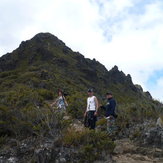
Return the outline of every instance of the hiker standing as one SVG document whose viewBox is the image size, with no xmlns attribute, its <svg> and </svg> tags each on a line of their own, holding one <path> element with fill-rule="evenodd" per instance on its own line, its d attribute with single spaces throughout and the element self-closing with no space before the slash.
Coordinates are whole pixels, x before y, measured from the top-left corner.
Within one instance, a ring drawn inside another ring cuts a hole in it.
<svg viewBox="0 0 163 163">
<path fill-rule="evenodd" d="M 105 115 L 107 120 L 107 130 L 109 134 L 112 134 L 115 130 L 115 120 L 117 117 L 116 113 L 115 112 L 116 106 L 116 102 L 114 98 L 113 97 L 112 93 L 108 92 L 110 93 L 106 93 L 107 104 L 105 106 L 101 106 L 101 109 L 102 107 L 105 111 Z"/>
<path fill-rule="evenodd" d="M 68 104 L 65 97 L 64 96 L 63 91 L 59 89 L 58 92 L 58 98 L 51 104 L 52 108 L 55 104 L 60 111 L 65 111 L 67 106 L 68 106 Z"/>
<path fill-rule="evenodd" d="M 95 129 L 96 125 L 97 117 L 98 105 L 98 101 L 96 97 L 95 98 L 93 89 L 88 89 L 88 95 L 87 102 L 87 106 L 84 116 L 87 120 L 88 123 L 86 127 L 90 128 L 91 129 Z"/>
</svg>

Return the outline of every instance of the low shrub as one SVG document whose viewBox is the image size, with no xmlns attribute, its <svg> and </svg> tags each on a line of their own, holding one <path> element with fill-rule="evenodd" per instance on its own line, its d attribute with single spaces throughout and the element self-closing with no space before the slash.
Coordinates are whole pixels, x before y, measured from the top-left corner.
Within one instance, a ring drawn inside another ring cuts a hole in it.
<svg viewBox="0 0 163 163">
<path fill-rule="evenodd" d="M 84 162 L 86 159 L 88 162 L 92 162 L 98 159 L 102 159 L 102 153 L 105 152 L 108 154 L 113 152 L 115 146 L 114 142 L 110 139 L 107 133 L 103 131 L 97 131 L 86 129 L 85 129 L 81 131 L 75 131 L 75 129 L 73 128 L 69 128 L 64 134 L 62 139 L 64 146 L 77 148 L 81 148 L 79 150 L 79 155 L 81 162 Z"/>
<path fill-rule="evenodd" d="M 85 95 L 84 95 L 80 93 L 76 93 L 68 97 L 68 101 L 69 105 L 67 109 L 68 113 L 73 117 L 71 118 L 75 118 L 79 119 L 83 118 L 84 111 L 86 110 L 86 100 Z"/>
<path fill-rule="evenodd" d="M 7 141 L 7 136 L 0 136 L 0 149 Z"/>
<path fill-rule="evenodd" d="M 107 124 L 107 119 L 106 118 L 102 118 L 98 120 L 96 124 L 98 126 L 102 126 Z"/>
<path fill-rule="evenodd" d="M 98 120 L 96 124 L 97 128 L 98 128 L 102 131 L 106 131 L 107 127 L 107 119 L 106 118 L 102 118 Z"/>
<path fill-rule="evenodd" d="M 140 129 L 136 129 L 130 136 L 130 139 L 132 140 L 136 139 L 139 139 L 142 134 L 142 131 Z"/>
<path fill-rule="evenodd" d="M 52 100 L 54 97 L 53 92 L 46 89 L 38 89 L 37 91 L 40 96 L 41 96 L 46 100 Z"/>
</svg>

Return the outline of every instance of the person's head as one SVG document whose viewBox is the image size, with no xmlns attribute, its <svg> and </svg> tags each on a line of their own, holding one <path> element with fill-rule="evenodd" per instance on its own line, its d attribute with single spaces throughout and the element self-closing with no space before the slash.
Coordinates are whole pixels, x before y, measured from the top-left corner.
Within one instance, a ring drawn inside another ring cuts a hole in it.
<svg viewBox="0 0 163 163">
<path fill-rule="evenodd" d="M 58 96 L 63 96 L 63 92 L 60 88 L 58 91 Z"/>
<path fill-rule="evenodd" d="M 88 89 L 88 91 L 87 92 L 89 97 L 93 96 L 94 94 L 94 90 L 92 89 Z"/>
<path fill-rule="evenodd" d="M 111 92 L 107 92 L 109 93 L 106 93 L 106 98 L 109 99 L 113 97 L 113 94 Z"/>
</svg>

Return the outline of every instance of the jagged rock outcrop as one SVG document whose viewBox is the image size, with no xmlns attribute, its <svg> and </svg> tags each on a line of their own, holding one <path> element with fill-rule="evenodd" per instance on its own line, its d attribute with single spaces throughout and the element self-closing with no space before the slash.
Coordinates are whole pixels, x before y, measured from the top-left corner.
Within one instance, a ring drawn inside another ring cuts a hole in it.
<svg viewBox="0 0 163 163">
<path fill-rule="evenodd" d="M 144 96 L 152 100 L 153 98 L 149 91 L 144 92 L 143 87 L 142 89 L 141 85 L 136 84 L 135 86 L 138 92 Z"/>
</svg>

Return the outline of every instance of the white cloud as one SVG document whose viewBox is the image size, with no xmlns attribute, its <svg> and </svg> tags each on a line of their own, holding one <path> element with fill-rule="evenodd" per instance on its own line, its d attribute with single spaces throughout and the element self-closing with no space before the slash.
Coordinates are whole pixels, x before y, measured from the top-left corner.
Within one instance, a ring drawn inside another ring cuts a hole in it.
<svg viewBox="0 0 163 163">
<path fill-rule="evenodd" d="M 111 68 L 112 66 L 117 65 L 125 72 L 131 74 L 135 83 L 139 83 L 146 89 L 150 89 L 154 97 L 162 99 L 162 95 L 153 89 L 148 88 L 147 82 L 151 74 L 156 70 L 163 69 L 163 48 L 162 44 L 163 40 L 163 12 L 162 8 L 163 4 L 162 0 L 150 1 L 150 2 L 138 0 L 90 0 L 92 1 L 84 0 L 34 0 L 36 1 L 28 0 L 1 0 L 0 9 L 0 55 L 15 49 L 22 40 L 30 39 L 34 35 L 39 32 L 51 32 L 61 39 L 75 51 L 79 51 L 87 57 L 95 58 L 104 64 L 107 68 Z M 157 83 L 156 87 L 160 89 L 163 88 L 161 84 Z M 140 6 L 145 6 L 140 10 Z"/>
</svg>

